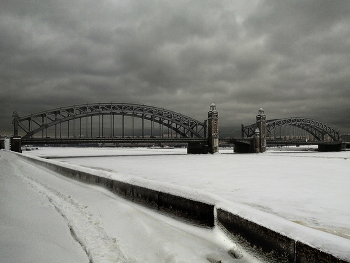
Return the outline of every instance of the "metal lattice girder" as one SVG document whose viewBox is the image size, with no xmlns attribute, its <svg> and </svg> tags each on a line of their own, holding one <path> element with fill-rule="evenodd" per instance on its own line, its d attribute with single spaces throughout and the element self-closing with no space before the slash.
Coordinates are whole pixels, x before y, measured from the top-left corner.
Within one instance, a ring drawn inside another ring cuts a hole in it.
<svg viewBox="0 0 350 263">
<path fill-rule="evenodd" d="M 324 136 L 327 135 L 335 141 L 340 141 L 340 132 L 325 124 L 319 121 L 314 120 L 309 118 L 295 117 L 290 118 L 276 119 L 266 121 L 266 129 L 267 135 L 272 134 L 272 131 L 276 130 L 279 127 L 286 126 L 288 125 L 297 127 L 306 131 L 312 135 L 318 140 L 324 140 Z M 242 126 L 242 134 L 246 137 L 250 137 L 254 136 L 255 130 L 257 127 L 256 123 L 246 126 Z"/>
<path fill-rule="evenodd" d="M 85 118 L 90 116 L 109 115 L 116 115 L 131 116 L 158 123 L 178 133 L 181 137 L 202 138 L 206 136 L 206 121 L 202 122 L 176 112 L 151 106 L 137 104 L 121 103 L 98 103 L 94 104 L 89 104 L 69 106 L 44 111 L 17 118 L 18 126 L 26 133 L 22 138 L 28 138 L 41 131 L 55 125 L 75 119 Z"/>
</svg>

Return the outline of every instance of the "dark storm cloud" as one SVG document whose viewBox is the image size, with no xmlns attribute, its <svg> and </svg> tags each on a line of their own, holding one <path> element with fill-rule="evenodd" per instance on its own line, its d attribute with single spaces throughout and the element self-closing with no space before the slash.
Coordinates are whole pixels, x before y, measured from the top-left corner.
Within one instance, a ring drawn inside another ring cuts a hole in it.
<svg viewBox="0 0 350 263">
<path fill-rule="evenodd" d="M 348 99 L 350 95 L 349 75 L 350 33 L 349 9 L 350 5 L 348 1 L 289 1 L 285 2 L 275 1 L 265 1 L 257 8 L 257 12 L 246 21 L 246 28 L 250 35 L 261 38 L 271 59 L 270 68 L 265 72 L 270 79 L 269 84 L 274 92 L 270 99 L 278 101 L 285 101 L 285 111 L 299 116 L 307 112 L 310 117 L 316 118 L 341 126 L 341 121 L 344 128 L 349 130 L 348 118 L 349 114 Z M 279 113 L 273 115 L 277 117 Z"/>
<path fill-rule="evenodd" d="M 142 103 L 171 109 L 201 120 L 205 118 L 209 105 L 215 101 L 220 112 L 221 128 L 228 130 L 237 129 L 241 123 L 248 124 L 253 122 L 258 109 L 263 106 L 268 118 L 299 116 L 315 118 L 345 132 L 350 132 L 349 121 L 350 73 L 350 1 L 313 0 L 301 1 L 242 1 L 178 1 L 56 0 L 35 1 L 14 0 L 0 2 L 0 86 L 1 92 L 0 103 L 1 133 L 11 133 L 11 112 L 17 110 L 22 115 L 66 105 L 108 101 Z"/>
</svg>

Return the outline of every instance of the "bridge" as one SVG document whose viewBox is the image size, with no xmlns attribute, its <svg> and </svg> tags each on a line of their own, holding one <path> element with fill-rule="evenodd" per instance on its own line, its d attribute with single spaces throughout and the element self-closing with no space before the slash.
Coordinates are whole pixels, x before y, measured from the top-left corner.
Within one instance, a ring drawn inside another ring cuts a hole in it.
<svg viewBox="0 0 350 263">
<path fill-rule="evenodd" d="M 210 106 L 207 120 L 199 121 L 185 115 L 166 109 L 147 105 L 124 103 L 96 103 L 92 104 L 76 105 L 52 109 L 20 117 L 17 112 L 13 112 L 13 120 L 14 134 L 11 144 L 14 150 L 19 151 L 22 144 L 27 145 L 44 144 L 48 145 L 87 144 L 155 144 L 170 143 L 187 144 L 188 153 L 214 153 L 218 151 L 219 142 L 218 131 L 218 113 L 214 104 Z M 319 150 L 328 151 L 336 151 L 341 150 L 340 132 L 321 122 L 308 118 L 296 117 L 267 120 L 264 111 L 260 109 L 256 118 L 256 122 L 247 126 L 241 125 L 242 138 L 236 138 L 220 139 L 221 142 L 231 143 L 235 144 L 235 152 L 265 152 L 267 145 L 319 145 Z"/>
<path fill-rule="evenodd" d="M 15 148 L 22 144 L 80 144 L 103 143 L 188 143 L 188 153 L 207 152 L 217 151 L 218 146 L 213 146 L 210 139 L 219 133 L 212 130 L 217 127 L 212 124 L 215 118 L 210 118 L 211 114 L 216 113 L 216 108 L 213 103 L 208 114 L 208 120 L 200 121 L 176 112 L 152 106 L 126 103 L 97 103 L 93 104 L 75 105 L 48 110 L 20 117 L 17 112 L 13 112 L 13 119 L 14 135 L 12 145 L 17 145 Z M 19 135 L 20 128 L 23 135 Z M 209 129 L 207 126 L 209 121 Z"/>
<path fill-rule="evenodd" d="M 289 118 L 266 120 L 266 137 L 275 139 L 277 134 L 278 138 L 282 138 L 281 129 L 279 129 L 280 133 L 278 137 L 278 129 L 287 126 L 291 126 L 304 131 L 311 135 L 313 140 L 318 141 L 325 141 L 326 137 L 327 137 L 334 141 L 340 141 L 340 133 L 329 126 L 319 121 L 308 118 L 294 117 Z M 248 126 L 242 126 L 242 137 L 250 137 L 254 136 L 256 128 L 258 128 L 257 124 L 255 123 Z M 295 137 L 297 137 L 296 129 L 291 133 Z M 301 133 L 299 133 L 299 137 L 301 137 Z"/>
<path fill-rule="evenodd" d="M 298 145 L 318 145 L 319 151 L 340 151 L 342 147 L 341 137 L 340 132 L 325 124 L 319 121 L 308 118 L 298 117 L 294 117 L 278 119 L 267 120 L 265 115 L 263 109 L 260 109 L 256 118 L 256 123 L 247 126 L 241 125 L 242 140 L 236 140 L 238 151 L 245 152 L 264 152 L 267 145 Z"/>
</svg>

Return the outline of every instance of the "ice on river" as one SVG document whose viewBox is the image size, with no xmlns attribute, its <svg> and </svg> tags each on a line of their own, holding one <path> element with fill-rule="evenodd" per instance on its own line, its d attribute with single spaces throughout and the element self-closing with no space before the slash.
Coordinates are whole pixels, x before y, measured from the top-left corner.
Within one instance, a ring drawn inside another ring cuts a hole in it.
<svg viewBox="0 0 350 263">
<path fill-rule="evenodd" d="M 240 251 L 245 255 L 239 262 L 246 263 L 257 263 L 262 262 L 241 249 L 217 228 L 203 228 L 184 223 L 133 203 L 117 196 L 104 188 L 80 182 L 66 177 L 20 158 L 15 153 L 0 151 L 0 262 L 13 263 L 23 263 L 30 262 L 45 263 L 49 262 L 58 263 L 64 262 L 71 263 L 112 263 L 116 262 L 127 263 L 135 263 L 204 262 L 209 263 L 208 259 L 217 261 L 230 262 L 232 258 L 227 252 L 232 249 Z"/>
<path fill-rule="evenodd" d="M 233 154 L 233 150 L 220 150 L 220 154 L 196 155 L 186 155 L 186 149 L 111 148 L 43 148 L 33 151 L 24 152 L 24 154 L 52 158 L 60 162 L 91 168 L 97 171 L 109 171 L 110 176 L 117 178 L 133 178 L 179 188 L 207 193 L 219 202 L 225 208 L 264 224 L 281 232 L 285 231 L 294 238 L 321 246 L 332 242 L 350 244 L 350 151 L 334 152 L 327 153 L 314 151 L 313 147 L 303 148 L 295 148 L 290 147 L 271 149 L 262 154 Z M 306 229 L 317 229 L 312 234 L 314 238 L 308 238 Z M 278 217 L 290 223 L 287 228 L 279 222 Z M 340 251 L 339 255 L 343 255 L 349 252 Z M 328 240 L 322 243 L 321 239 Z"/>
<path fill-rule="evenodd" d="M 263 154 L 232 154 L 232 150 L 221 150 L 221 154 L 210 155 L 186 155 L 186 149 L 112 148 L 44 148 L 26 153 L 50 158 L 70 156 L 75 158 L 60 158 L 56 160 L 87 167 L 111 171 L 115 174 L 142 178 L 159 182 L 198 189 L 215 195 L 232 202 L 246 205 L 279 216 L 296 223 L 324 231 L 350 239 L 350 151 L 334 152 L 318 152 L 310 148 L 294 148 L 290 147 L 273 149 Z"/>
</svg>

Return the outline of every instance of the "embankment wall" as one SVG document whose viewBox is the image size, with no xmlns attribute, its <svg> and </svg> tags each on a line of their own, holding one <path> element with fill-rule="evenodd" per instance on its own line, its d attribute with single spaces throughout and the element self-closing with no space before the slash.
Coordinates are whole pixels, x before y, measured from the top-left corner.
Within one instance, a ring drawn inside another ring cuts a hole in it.
<svg viewBox="0 0 350 263">
<path fill-rule="evenodd" d="M 103 177 L 75 169 L 62 166 L 59 165 L 40 158 L 30 158 L 32 157 L 21 155 L 26 159 L 68 177 L 84 182 L 100 185 L 121 196 L 134 202 L 142 204 L 168 214 L 188 220 L 199 225 L 210 227 L 214 227 L 214 204 L 210 204 L 169 193 L 155 190 L 137 185 L 127 183 L 113 179 Z"/>
</svg>

